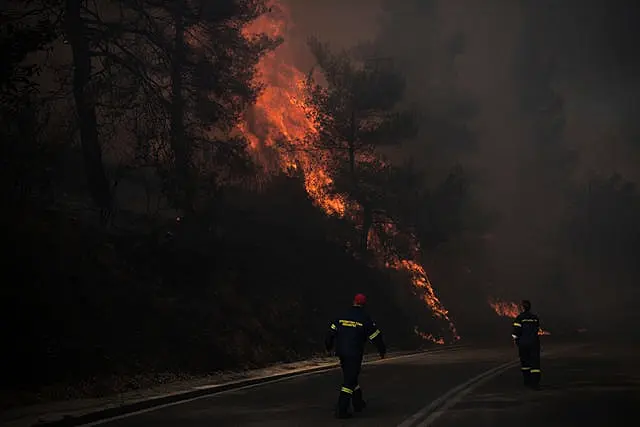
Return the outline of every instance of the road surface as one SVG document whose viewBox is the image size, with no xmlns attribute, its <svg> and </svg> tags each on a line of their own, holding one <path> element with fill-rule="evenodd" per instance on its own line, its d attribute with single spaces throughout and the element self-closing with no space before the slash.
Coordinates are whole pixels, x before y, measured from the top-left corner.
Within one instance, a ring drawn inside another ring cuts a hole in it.
<svg viewBox="0 0 640 427">
<path fill-rule="evenodd" d="M 369 405 L 365 412 L 347 420 L 334 420 L 331 413 L 339 391 L 341 378 L 339 371 L 325 372 L 227 392 L 99 423 L 106 427 L 179 426 L 183 427 L 238 426 L 364 426 L 411 427 L 431 425 L 439 427 L 526 426 L 606 426 L 624 418 L 635 419 L 633 407 L 640 405 L 640 372 L 637 368 L 638 349 L 624 348 L 618 345 L 566 344 L 549 342 L 543 354 L 543 388 L 539 391 L 522 389 L 519 367 L 509 363 L 516 355 L 512 347 L 490 348 L 461 348 L 437 353 L 387 360 L 364 367 L 360 382 Z M 484 377 L 479 376 L 491 370 L 495 370 Z"/>
</svg>

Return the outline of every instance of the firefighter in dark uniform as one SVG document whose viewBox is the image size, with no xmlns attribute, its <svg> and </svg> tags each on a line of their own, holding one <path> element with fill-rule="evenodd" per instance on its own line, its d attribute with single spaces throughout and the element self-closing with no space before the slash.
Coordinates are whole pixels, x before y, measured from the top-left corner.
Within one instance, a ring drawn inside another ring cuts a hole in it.
<svg viewBox="0 0 640 427">
<path fill-rule="evenodd" d="M 364 294 L 357 294 L 354 298 L 353 305 L 342 317 L 330 323 L 325 343 L 327 351 L 331 351 L 335 343 L 335 354 L 339 357 L 343 375 L 343 382 L 336 410 L 336 418 L 350 418 L 349 408 L 352 402 L 355 413 L 362 411 L 366 406 L 358 380 L 361 368 L 365 344 L 368 339 L 376 346 L 381 358 L 385 358 L 386 348 L 381 332 L 365 310 L 366 298 Z"/>
<path fill-rule="evenodd" d="M 523 311 L 514 319 L 512 337 L 518 347 L 522 373 L 525 386 L 538 389 L 541 377 L 540 360 L 540 352 L 541 348 L 539 334 L 540 330 L 540 322 L 538 316 L 531 312 L 531 303 L 527 300 L 522 300 L 522 307 Z"/>
</svg>

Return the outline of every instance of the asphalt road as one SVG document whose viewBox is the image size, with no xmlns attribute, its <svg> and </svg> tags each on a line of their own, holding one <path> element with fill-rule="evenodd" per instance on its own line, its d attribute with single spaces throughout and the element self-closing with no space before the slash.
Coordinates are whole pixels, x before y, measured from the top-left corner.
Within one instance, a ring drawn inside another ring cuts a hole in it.
<svg viewBox="0 0 640 427">
<path fill-rule="evenodd" d="M 516 426 L 521 427 L 614 426 L 639 425 L 638 412 L 640 405 L 640 346 L 608 342 L 589 345 L 578 350 L 550 355 L 543 362 L 543 383 L 540 391 L 527 390 L 519 385 L 519 372 L 512 370 L 489 381 L 471 392 L 442 414 L 433 424 L 438 427 L 463 427 Z"/>
<path fill-rule="evenodd" d="M 507 364 L 515 359 L 515 349 L 507 345 L 499 348 L 466 348 L 384 361 L 363 367 L 360 383 L 369 406 L 365 411 L 348 420 L 334 420 L 332 412 L 340 387 L 341 377 L 338 370 L 295 378 L 223 393 L 100 423 L 107 427 L 221 426 L 366 426 L 411 427 L 431 425 L 440 427 L 517 426 L 596 426 L 610 425 L 619 419 L 633 420 L 631 409 L 640 404 L 640 372 L 634 364 L 640 360 L 638 350 L 614 345 L 567 344 L 548 342 L 543 353 L 543 388 L 539 391 L 522 389 L 518 366 Z M 500 366 L 498 370 L 484 377 L 478 376 Z M 473 378 L 477 382 L 461 386 Z M 635 425 L 631 420 L 623 424 Z"/>
</svg>

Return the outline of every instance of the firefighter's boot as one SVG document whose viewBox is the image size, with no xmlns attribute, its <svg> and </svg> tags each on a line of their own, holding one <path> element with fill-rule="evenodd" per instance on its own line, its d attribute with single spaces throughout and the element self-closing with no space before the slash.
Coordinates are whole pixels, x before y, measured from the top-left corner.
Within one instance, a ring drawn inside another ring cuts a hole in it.
<svg viewBox="0 0 640 427">
<path fill-rule="evenodd" d="M 349 407 L 351 403 L 351 398 L 353 391 L 345 387 L 343 387 L 340 393 L 337 405 L 336 406 L 335 414 L 336 418 L 344 419 L 345 418 L 349 418 L 353 415 L 349 411 Z"/>
<path fill-rule="evenodd" d="M 361 412 L 365 409 L 367 405 L 365 401 L 363 399 L 362 391 L 360 387 L 361 386 L 356 386 L 356 387 L 353 394 L 352 401 L 354 412 Z"/>
</svg>

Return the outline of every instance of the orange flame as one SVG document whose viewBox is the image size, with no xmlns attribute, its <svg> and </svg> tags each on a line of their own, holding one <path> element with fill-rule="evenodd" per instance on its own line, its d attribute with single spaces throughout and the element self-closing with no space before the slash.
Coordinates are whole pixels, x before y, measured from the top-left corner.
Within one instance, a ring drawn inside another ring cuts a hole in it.
<svg viewBox="0 0 640 427">
<path fill-rule="evenodd" d="M 502 317 L 516 318 L 520 313 L 520 308 L 518 304 L 514 302 L 508 302 L 495 299 L 490 299 L 489 304 L 498 315 Z M 548 331 L 544 330 L 541 327 L 538 331 L 538 335 L 543 335 L 547 336 L 552 334 Z"/>
<path fill-rule="evenodd" d="M 489 299 L 489 304 L 496 313 L 498 315 L 504 317 L 508 317 L 513 318 L 517 317 L 520 313 L 520 309 L 518 305 L 514 302 L 509 302 L 498 300 Z"/>
<path fill-rule="evenodd" d="M 268 155 L 276 157 L 275 167 L 284 172 L 299 171 L 304 178 L 305 189 L 315 203 L 329 215 L 345 216 L 347 202 L 344 196 L 332 192 L 333 179 L 327 166 L 329 161 L 324 153 L 312 149 L 309 143 L 310 139 L 317 135 L 317 130 L 310 116 L 310 108 L 305 102 L 304 74 L 294 67 L 289 43 L 287 37 L 283 43 L 274 51 L 266 55 L 258 65 L 258 76 L 265 84 L 264 90 L 257 100 L 251 113 L 253 117 L 241 125 L 241 130 L 248 139 L 253 156 L 263 165 L 268 165 Z M 273 3 L 269 14 L 262 15 L 245 30 L 246 34 L 264 33 L 273 37 L 286 37 L 290 22 L 288 11 L 279 5 Z"/>
<path fill-rule="evenodd" d="M 344 195 L 336 193 L 333 185 L 332 162 L 327 153 L 313 148 L 311 142 L 319 136 L 313 120 L 313 112 L 306 101 L 305 75 L 294 66 L 291 41 L 288 37 L 291 22 L 288 11 L 274 1 L 270 4 L 271 12 L 258 18 L 244 31 L 247 35 L 263 33 L 273 37 L 283 37 L 284 41 L 277 49 L 263 57 L 258 67 L 258 77 L 264 84 L 264 89 L 240 130 L 247 137 L 252 155 L 266 169 L 273 173 L 294 171 L 304 178 L 305 189 L 315 204 L 327 214 L 354 221 L 358 218 L 361 206 Z M 414 286 L 422 291 L 422 298 L 437 318 L 446 321 L 455 341 L 459 338 L 455 326 L 448 316 L 448 312 L 436 295 L 423 267 L 413 259 L 402 259 L 392 253 L 383 254 L 381 250 L 375 250 L 380 265 L 408 273 Z M 427 340 L 444 344 L 444 338 L 421 333 L 415 333 Z M 391 225 L 382 231 L 396 236 L 399 232 Z M 362 158 L 361 161 L 380 160 Z"/>
<path fill-rule="evenodd" d="M 430 341 L 436 344 L 442 345 L 446 343 L 442 337 L 437 338 L 431 334 L 425 333 L 419 330 L 417 326 L 415 326 L 414 329 L 414 333 L 420 337 L 425 340 Z"/>
<path fill-rule="evenodd" d="M 414 286 L 423 292 L 422 298 L 427 305 L 432 311 L 435 317 L 445 321 L 448 325 L 453 337 L 456 341 L 460 339 L 455 326 L 449 317 L 448 312 L 437 296 L 423 266 L 413 260 L 397 258 L 387 262 L 387 266 L 394 269 L 407 272 L 410 276 Z M 438 341 L 442 340 L 441 337 Z"/>
</svg>

